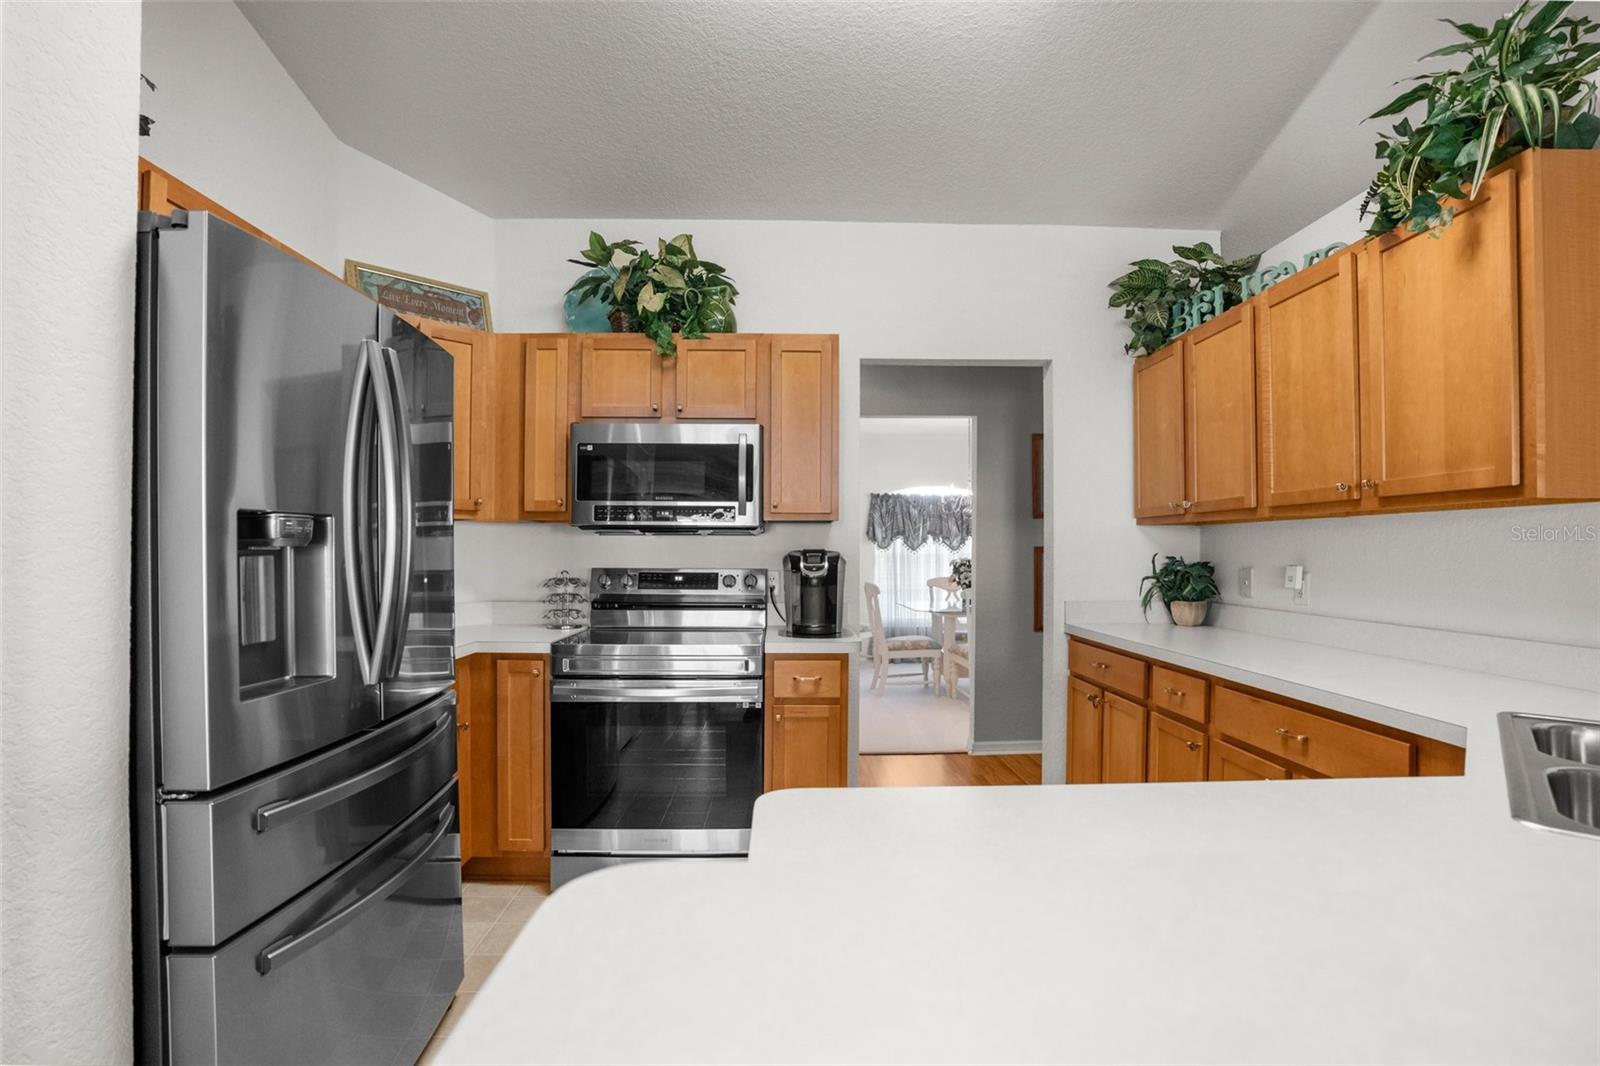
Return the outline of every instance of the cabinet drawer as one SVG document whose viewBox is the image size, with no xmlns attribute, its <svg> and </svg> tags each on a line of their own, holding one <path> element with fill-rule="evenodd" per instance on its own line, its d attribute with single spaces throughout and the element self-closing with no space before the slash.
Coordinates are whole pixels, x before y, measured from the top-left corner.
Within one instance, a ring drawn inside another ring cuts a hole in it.
<svg viewBox="0 0 1600 1066">
<path fill-rule="evenodd" d="M 772 679 L 767 698 L 772 699 L 786 699 L 829 700 L 838 699 L 843 691 L 843 670 L 839 660 L 776 660 L 771 663 Z"/>
<path fill-rule="evenodd" d="M 1213 721 L 1218 731 L 1244 743 L 1332 777 L 1408 776 L 1412 771 L 1415 747 L 1410 743 L 1385 736 L 1218 685 L 1212 696 Z"/>
<path fill-rule="evenodd" d="M 1163 709 L 1178 716 L 1202 723 L 1207 722 L 1207 683 L 1204 678 L 1175 670 L 1158 664 L 1151 664 L 1150 687 L 1150 702 L 1152 707 Z"/>
<path fill-rule="evenodd" d="M 1071 672 L 1095 683 L 1142 700 L 1147 696 L 1145 664 L 1142 660 L 1074 640 L 1069 643 L 1069 668 Z"/>
</svg>

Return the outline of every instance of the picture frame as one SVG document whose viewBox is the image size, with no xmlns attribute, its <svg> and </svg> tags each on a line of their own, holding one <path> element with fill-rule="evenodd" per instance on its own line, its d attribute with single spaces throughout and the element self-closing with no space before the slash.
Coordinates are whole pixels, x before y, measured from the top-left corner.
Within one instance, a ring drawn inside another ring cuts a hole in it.
<svg viewBox="0 0 1600 1066">
<path fill-rule="evenodd" d="M 1035 433 L 1031 435 L 1032 491 L 1032 518 L 1041 520 L 1044 516 L 1044 492 L 1043 479 L 1044 457 L 1043 453 L 1044 437 L 1042 433 Z"/>
<path fill-rule="evenodd" d="M 431 320 L 492 332 L 489 293 L 356 260 L 346 259 L 344 280 L 352 287 L 393 310 Z"/>
</svg>

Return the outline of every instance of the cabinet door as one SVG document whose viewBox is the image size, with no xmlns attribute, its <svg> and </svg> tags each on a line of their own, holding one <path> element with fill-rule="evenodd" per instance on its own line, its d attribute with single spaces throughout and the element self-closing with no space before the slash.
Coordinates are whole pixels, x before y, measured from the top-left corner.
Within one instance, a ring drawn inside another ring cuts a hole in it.
<svg viewBox="0 0 1600 1066">
<path fill-rule="evenodd" d="M 547 707 L 546 666 L 544 660 L 498 659 L 495 672 L 497 723 L 497 843 L 501 852 L 541 852 L 547 848 Z"/>
<path fill-rule="evenodd" d="M 1283 506 L 1356 499 L 1360 494 L 1359 357 L 1356 324 L 1356 254 L 1345 254 L 1272 287 L 1262 296 L 1257 334 L 1257 356 L 1260 372 L 1260 448 L 1266 506 Z"/>
<path fill-rule="evenodd" d="M 1257 502 L 1255 451 L 1256 399 L 1254 365 L 1254 306 L 1246 304 L 1191 331 L 1185 339 L 1184 361 L 1187 482 L 1190 515 L 1255 508 Z"/>
<path fill-rule="evenodd" d="M 1140 782 L 1144 780 L 1146 755 L 1146 719 L 1148 714 L 1144 706 L 1109 693 L 1104 694 L 1102 704 L 1104 715 L 1102 780 L 1107 783 Z"/>
<path fill-rule="evenodd" d="M 647 419 L 660 417 L 662 361 L 650 339 L 641 335 L 602 335 L 585 335 L 580 342 L 580 417 Z"/>
<path fill-rule="evenodd" d="M 1196 782 L 1205 780 L 1207 768 L 1206 734 L 1160 713 L 1151 713 L 1148 720 L 1149 724 L 1146 780 L 1153 782 Z"/>
<path fill-rule="evenodd" d="M 1290 775 L 1287 769 L 1220 740 L 1212 739 L 1210 744 L 1209 767 L 1209 781 L 1262 780 L 1286 780 Z"/>
<path fill-rule="evenodd" d="M 1366 357 L 1365 377 L 1368 477 L 1376 480 L 1380 498 L 1518 485 L 1520 462 L 1516 170 L 1510 167 L 1486 181 L 1477 200 L 1462 206 L 1452 224 L 1435 234 L 1388 236 L 1367 247 L 1361 267 L 1366 274 Z"/>
<path fill-rule="evenodd" d="M 1102 741 L 1103 717 L 1101 708 L 1102 690 L 1087 684 L 1075 677 L 1069 677 L 1069 689 L 1067 711 L 1067 782 L 1071 784 L 1100 783 L 1103 758 Z"/>
<path fill-rule="evenodd" d="M 780 703 L 769 705 L 767 790 L 801 787 L 842 787 L 846 784 L 844 708 L 837 704 L 799 704 Z"/>
<path fill-rule="evenodd" d="M 675 414 L 679 419 L 752 420 L 757 419 L 758 361 L 758 338 L 752 335 L 721 335 L 699 340 L 681 340 L 675 370 Z"/>
<path fill-rule="evenodd" d="M 568 443 L 572 417 L 570 395 L 570 339 L 564 336 L 528 337 L 524 347 L 523 445 L 522 509 L 525 516 L 558 519 L 567 517 Z"/>
<path fill-rule="evenodd" d="M 472 770 L 473 765 L 471 728 L 473 717 L 471 684 L 463 662 L 457 664 L 457 766 L 460 855 L 463 864 L 474 857 L 473 845 L 477 828 L 473 812 L 476 798 L 475 780 Z"/>
<path fill-rule="evenodd" d="M 837 518 L 838 378 L 837 338 L 829 336 L 776 336 L 769 338 L 770 416 L 765 444 L 767 477 L 765 515 L 770 520 L 831 520 Z"/>
<path fill-rule="evenodd" d="M 475 518 L 485 507 L 490 491 L 491 460 L 483 452 L 492 446 L 491 408 L 485 389 L 495 336 L 484 331 L 427 320 L 412 320 L 418 328 L 451 356 L 454 362 L 454 416 L 453 439 L 454 473 L 454 513 L 457 518 Z"/>
<path fill-rule="evenodd" d="M 1136 362 L 1133 383 L 1134 397 L 1135 517 L 1179 516 L 1185 512 L 1180 502 L 1185 498 L 1184 432 L 1183 345 L 1179 342 Z"/>
</svg>

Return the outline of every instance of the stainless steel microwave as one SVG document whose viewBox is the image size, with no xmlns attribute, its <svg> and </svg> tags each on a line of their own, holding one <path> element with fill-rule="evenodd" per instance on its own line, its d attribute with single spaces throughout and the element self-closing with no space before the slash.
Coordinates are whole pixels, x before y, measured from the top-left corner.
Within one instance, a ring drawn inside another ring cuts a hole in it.
<svg viewBox="0 0 1600 1066">
<path fill-rule="evenodd" d="M 572 524 L 581 528 L 604 531 L 651 533 L 761 532 L 761 426 L 751 423 L 661 423 L 591 422 L 571 426 Z"/>
</svg>

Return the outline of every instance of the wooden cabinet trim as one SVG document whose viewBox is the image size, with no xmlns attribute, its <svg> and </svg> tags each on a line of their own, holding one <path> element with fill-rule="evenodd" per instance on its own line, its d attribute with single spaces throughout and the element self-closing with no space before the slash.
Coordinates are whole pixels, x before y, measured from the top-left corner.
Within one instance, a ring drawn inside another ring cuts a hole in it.
<svg viewBox="0 0 1600 1066">
<path fill-rule="evenodd" d="M 1213 695 L 1213 725 L 1218 734 L 1240 744 L 1268 753 L 1279 760 L 1335 777 L 1409 776 L 1415 773 L 1415 745 L 1278 701 L 1255 696 L 1226 685 L 1216 685 Z"/>
<path fill-rule="evenodd" d="M 1187 333 L 1184 338 L 1185 436 L 1186 512 L 1192 518 L 1213 512 L 1253 510 L 1257 502 L 1256 436 L 1255 305 L 1248 302 Z M 1224 336 L 1237 351 L 1221 348 L 1213 355 L 1213 346 L 1222 345 Z M 1225 439 L 1231 426 L 1237 431 L 1238 440 Z M 1225 438 L 1213 441 L 1212 434 L 1221 432 Z M 1218 360 L 1218 368 L 1207 365 Z M 1232 367 L 1225 361 L 1231 355 Z"/>
<path fill-rule="evenodd" d="M 1208 781 L 1244 780 L 1287 780 L 1291 776 L 1289 768 L 1251 753 L 1224 740 L 1213 738 L 1210 743 L 1208 762 Z M 1236 769 L 1240 773 L 1229 773 L 1229 767 Z"/>
<path fill-rule="evenodd" d="M 764 443 L 765 515 L 769 520 L 829 521 L 838 518 L 838 476 L 839 368 L 837 338 L 830 335 L 771 335 L 764 338 L 768 350 L 766 431 Z M 803 358 L 814 360 L 808 381 Z M 792 378 L 786 363 L 796 363 Z"/>
<path fill-rule="evenodd" d="M 1183 518 L 1186 487 L 1185 449 L 1186 445 L 1183 343 L 1179 341 L 1135 362 L 1133 382 L 1134 406 L 1134 493 L 1136 517 Z"/>
<path fill-rule="evenodd" d="M 1148 717 L 1146 780 L 1152 782 L 1199 782 L 1207 779 L 1209 737 L 1205 732 L 1172 716 L 1152 710 Z"/>
<path fill-rule="evenodd" d="M 1147 664 L 1144 660 L 1074 637 L 1069 642 L 1069 671 L 1098 686 L 1111 689 L 1137 700 L 1144 700 L 1147 695 Z"/>
<path fill-rule="evenodd" d="M 758 417 L 757 395 L 759 386 L 757 365 L 760 357 L 760 336 L 748 334 L 720 334 L 701 340 L 680 340 L 671 375 L 674 395 L 671 414 L 680 420 L 753 421 Z"/>
<path fill-rule="evenodd" d="M 626 334 L 581 334 L 579 342 L 579 415 L 585 419 L 654 419 L 661 417 L 663 364 L 652 340 L 644 335 Z"/>
<path fill-rule="evenodd" d="M 1101 707 L 1103 690 L 1074 676 L 1068 676 L 1066 779 L 1068 784 L 1100 783 L 1102 762 L 1103 713 Z"/>
<path fill-rule="evenodd" d="M 497 714 L 496 758 L 497 840 L 500 852 L 540 852 L 549 849 L 548 657 L 542 656 L 530 659 L 498 658 L 495 664 L 495 695 Z"/>
<path fill-rule="evenodd" d="M 1172 668 L 1153 660 L 1150 665 L 1150 704 L 1153 709 L 1161 709 L 1174 716 L 1204 725 L 1208 717 L 1209 684 L 1205 677 Z"/>
<path fill-rule="evenodd" d="M 521 510 L 524 517 L 550 521 L 564 521 L 570 518 L 569 454 L 570 427 L 576 416 L 576 381 L 571 368 L 571 338 L 566 335 L 528 335 L 523 338 L 522 448 Z"/>
<path fill-rule="evenodd" d="M 1136 783 L 1145 780 L 1147 740 L 1146 736 L 1148 712 L 1144 706 L 1110 692 L 1104 692 L 1101 708 L 1103 712 L 1103 743 L 1101 780 L 1106 783 Z"/>
</svg>

